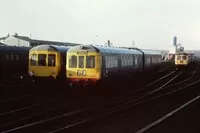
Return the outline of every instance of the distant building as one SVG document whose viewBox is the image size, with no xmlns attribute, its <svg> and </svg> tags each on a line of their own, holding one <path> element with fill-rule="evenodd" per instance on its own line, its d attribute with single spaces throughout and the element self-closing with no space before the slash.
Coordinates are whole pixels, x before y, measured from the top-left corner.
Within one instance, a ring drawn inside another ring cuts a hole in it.
<svg viewBox="0 0 200 133">
<path fill-rule="evenodd" d="M 13 35 L 8 37 L 2 42 L 5 44 L 11 46 L 21 46 L 30 47 L 31 45 L 31 39 L 30 39 L 27 37 L 17 36 Z"/>
<path fill-rule="evenodd" d="M 0 37 L 0 43 L 3 43 L 6 38 L 9 37 L 9 33 L 8 35 L 4 37 Z"/>
<path fill-rule="evenodd" d="M 20 46 L 31 47 L 43 44 L 53 44 L 67 46 L 72 46 L 79 45 L 81 44 L 71 43 L 64 42 L 50 41 L 40 40 L 32 39 L 28 37 L 24 36 L 19 36 L 16 34 L 14 35 L 12 35 L 7 37 L 3 40 L 0 42 L 10 46 Z"/>
</svg>

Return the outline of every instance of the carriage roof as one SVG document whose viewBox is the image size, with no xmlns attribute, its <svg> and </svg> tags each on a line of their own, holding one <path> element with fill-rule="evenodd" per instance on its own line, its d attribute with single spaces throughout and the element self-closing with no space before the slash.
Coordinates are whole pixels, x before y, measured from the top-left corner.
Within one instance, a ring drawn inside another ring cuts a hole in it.
<svg viewBox="0 0 200 133">
<path fill-rule="evenodd" d="M 71 46 L 61 46 L 53 44 L 52 45 L 42 44 L 44 45 L 39 45 L 34 47 L 31 49 L 29 50 L 32 51 L 42 51 L 40 50 L 47 51 L 52 51 L 59 52 L 63 52 L 67 51 L 70 47 Z"/>
<path fill-rule="evenodd" d="M 142 52 L 141 51 L 137 49 L 133 49 L 123 48 L 113 47 L 94 45 L 79 45 L 81 46 L 77 46 L 70 48 L 69 52 L 70 51 L 75 51 L 79 50 L 83 49 L 81 50 L 86 50 L 92 52 L 99 52 L 103 54 L 142 54 Z"/>
</svg>

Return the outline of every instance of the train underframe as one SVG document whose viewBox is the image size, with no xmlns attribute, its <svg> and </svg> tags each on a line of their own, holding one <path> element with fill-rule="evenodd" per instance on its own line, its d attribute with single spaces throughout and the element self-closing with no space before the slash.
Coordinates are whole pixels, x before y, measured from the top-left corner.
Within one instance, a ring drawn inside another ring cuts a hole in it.
<svg viewBox="0 0 200 133">
<path fill-rule="evenodd" d="M 187 65 L 176 65 L 176 69 L 179 70 L 183 70 L 187 68 Z"/>
</svg>

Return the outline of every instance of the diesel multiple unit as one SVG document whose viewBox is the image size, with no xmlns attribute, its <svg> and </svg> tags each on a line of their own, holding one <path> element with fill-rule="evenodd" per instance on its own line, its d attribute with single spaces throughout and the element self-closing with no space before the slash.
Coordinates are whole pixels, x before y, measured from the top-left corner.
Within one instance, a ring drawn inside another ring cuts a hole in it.
<svg viewBox="0 0 200 133">
<path fill-rule="evenodd" d="M 47 45 L 40 45 L 31 49 L 29 53 L 29 75 L 35 77 L 35 78 L 40 77 L 46 78 L 51 77 L 55 79 L 62 78 L 66 77 L 65 76 L 66 68 L 65 70 L 66 62 L 66 52 L 68 51 L 69 47 L 67 46 Z"/>
<path fill-rule="evenodd" d="M 44 79 L 54 79 L 58 80 L 61 79 L 65 79 L 73 84 L 78 83 L 91 82 L 96 83 L 97 81 L 101 81 L 107 78 L 111 78 L 117 76 L 122 76 L 128 74 L 132 74 L 146 71 L 154 68 L 161 63 L 162 56 L 160 52 L 147 50 L 143 50 L 135 48 L 124 48 L 93 45 L 64 46 L 54 45 L 40 45 L 32 48 L 24 47 L 0 46 L 0 72 L 2 77 L 19 74 L 17 75 L 28 74 L 33 78 L 38 79 L 46 78 Z"/>
<path fill-rule="evenodd" d="M 66 74 L 66 78 L 70 80 L 71 83 L 85 82 L 89 81 L 96 82 L 105 78 L 111 78 L 115 76 L 122 76 L 129 73 L 135 73 L 145 71 L 153 68 L 160 64 L 162 56 L 160 52 L 136 49 L 121 48 L 111 47 L 107 47 L 92 45 L 82 45 L 80 46 L 71 47 L 67 53 Z"/>
<path fill-rule="evenodd" d="M 189 65 L 187 64 L 189 64 L 195 60 L 195 58 L 194 54 L 190 53 L 182 52 L 178 53 L 175 55 L 175 66 L 178 68 L 185 68 L 185 67 Z"/>
</svg>

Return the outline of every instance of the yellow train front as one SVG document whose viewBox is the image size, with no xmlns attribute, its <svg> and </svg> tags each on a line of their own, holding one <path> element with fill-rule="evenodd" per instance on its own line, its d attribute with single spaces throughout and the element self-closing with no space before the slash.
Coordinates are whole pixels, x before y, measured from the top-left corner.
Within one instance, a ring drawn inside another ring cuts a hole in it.
<svg viewBox="0 0 200 133">
<path fill-rule="evenodd" d="M 51 79 L 66 78 L 65 76 L 66 69 L 65 71 L 66 59 L 66 53 L 69 48 L 70 47 L 51 45 L 38 45 L 40 46 L 33 47 L 29 52 L 29 74 L 32 78 L 37 79 Z"/>
<path fill-rule="evenodd" d="M 188 55 L 188 53 L 179 53 L 175 55 L 175 64 L 176 68 L 181 69 L 185 68 L 190 62 L 191 60 Z"/>
<path fill-rule="evenodd" d="M 94 48 L 96 47 L 86 46 L 82 46 L 84 45 L 80 46 L 74 47 L 68 50 L 67 55 L 66 76 L 70 81 L 70 83 L 77 84 L 79 84 L 78 83 L 82 85 L 86 83 L 96 83 L 101 77 L 101 56 L 97 49 Z"/>
</svg>

